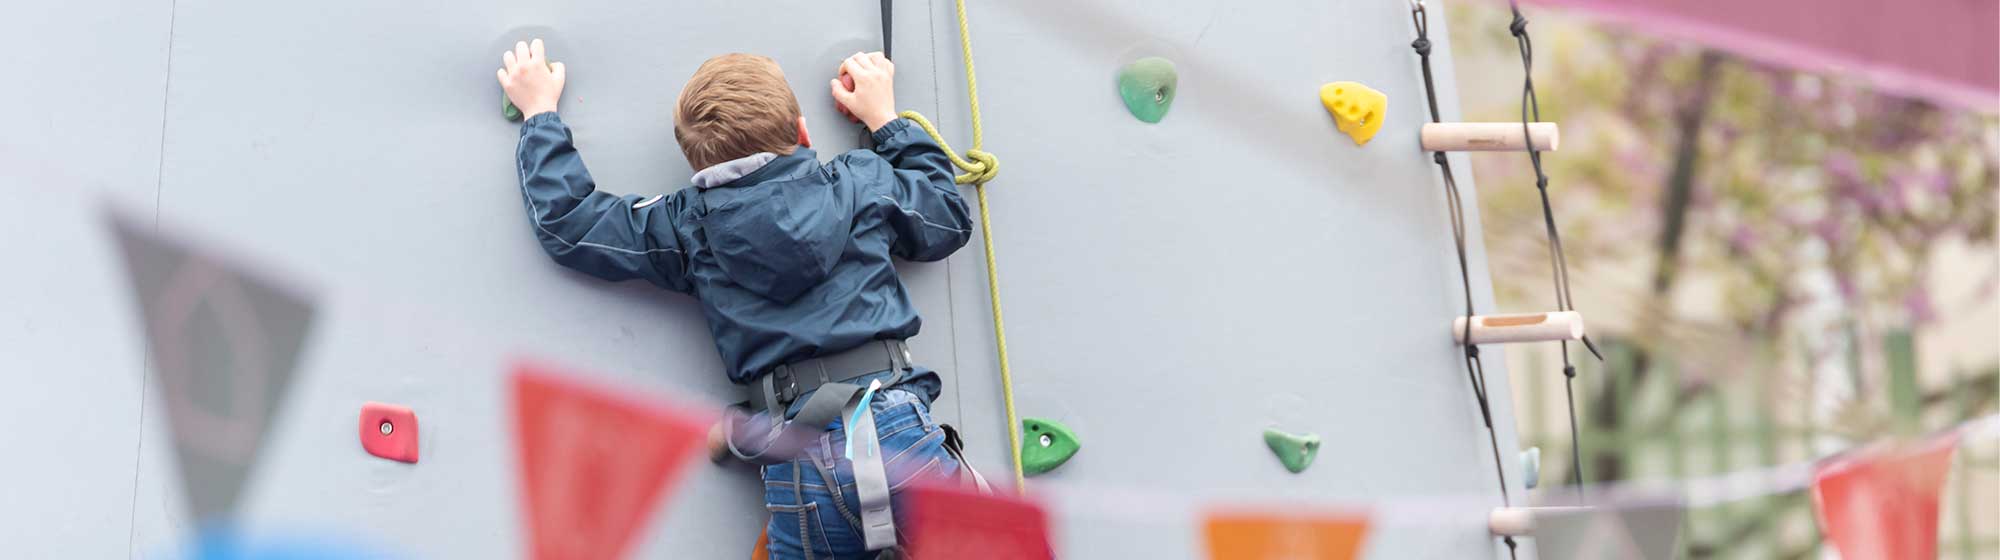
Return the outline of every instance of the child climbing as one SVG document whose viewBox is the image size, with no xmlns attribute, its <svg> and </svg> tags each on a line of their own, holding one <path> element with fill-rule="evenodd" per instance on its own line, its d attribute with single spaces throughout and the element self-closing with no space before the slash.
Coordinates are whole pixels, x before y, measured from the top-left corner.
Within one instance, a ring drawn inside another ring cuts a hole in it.
<svg viewBox="0 0 2000 560">
<path fill-rule="evenodd" d="M 851 89 L 837 79 L 828 84 L 837 105 L 870 129 L 874 149 L 848 151 L 823 164 L 816 158 L 798 103 L 776 61 L 756 55 L 728 54 L 709 59 L 696 70 L 676 101 L 674 135 L 693 169 L 692 186 L 661 196 L 615 195 L 598 191 L 556 109 L 567 75 L 563 63 L 549 63 L 540 39 L 505 52 L 497 80 L 524 118 L 516 156 L 522 192 L 535 235 L 555 262 L 607 280 L 638 279 L 699 298 L 729 379 L 747 388 L 756 417 L 711 435 L 711 452 L 762 463 L 771 558 L 858 558 L 897 543 L 895 492 L 917 477 L 954 475 L 962 464 L 954 437 L 929 414 L 942 382 L 936 372 L 913 363 L 905 340 L 919 332 L 920 318 L 889 257 L 939 261 L 963 246 L 970 237 L 968 207 L 956 189 L 947 155 L 933 139 L 894 112 L 893 64 L 880 53 L 856 53 L 838 66 Z"/>
</svg>

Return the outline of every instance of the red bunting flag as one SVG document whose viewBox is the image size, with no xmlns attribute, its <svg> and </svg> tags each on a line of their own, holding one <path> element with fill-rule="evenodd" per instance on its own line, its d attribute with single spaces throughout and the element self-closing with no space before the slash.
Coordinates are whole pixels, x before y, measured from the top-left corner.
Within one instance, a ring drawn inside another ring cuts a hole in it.
<svg viewBox="0 0 2000 560">
<path fill-rule="evenodd" d="M 1948 473 L 1958 438 L 1954 435 L 1913 446 L 1862 453 L 1830 460 L 1818 467 L 1811 491 L 1822 530 L 1843 558 L 1936 558 L 1940 494 Z"/>
<path fill-rule="evenodd" d="M 1054 558 L 1048 526 L 1048 516 L 1040 505 L 1022 498 L 998 495 L 987 495 L 949 486 L 919 485 L 906 491 L 905 501 L 910 509 L 907 515 L 910 523 L 908 550 L 911 558 L 940 558 L 962 560 L 1048 560 Z"/>
<path fill-rule="evenodd" d="M 524 515 L 530 527 L 532 558 L 543 560 L 593 560 L 621 558 L 667 488 L 686 468 L 704 444 L 707 423 L 698 415 L 662 403 L 643 401 L 623 392 L 597 387 L 537 365 L 516 365 L 512 385 Z"/>
</svg>

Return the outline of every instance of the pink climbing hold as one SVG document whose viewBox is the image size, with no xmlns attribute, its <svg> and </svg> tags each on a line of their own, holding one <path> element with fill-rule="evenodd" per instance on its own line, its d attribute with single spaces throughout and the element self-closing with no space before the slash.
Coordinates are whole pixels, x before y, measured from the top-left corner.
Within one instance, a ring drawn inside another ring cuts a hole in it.
<svg viewBox="0 0 2000 560">
<path fill-rule="evenodd" d="M 417 420 L 413 411 L 406 407 L 369 401 L 363 405 L 360 415 L 359 436 L 364 450 L 376 457 L 407 463 L 417 463 L 419 455 L 419 436 Z"/>
</svg>

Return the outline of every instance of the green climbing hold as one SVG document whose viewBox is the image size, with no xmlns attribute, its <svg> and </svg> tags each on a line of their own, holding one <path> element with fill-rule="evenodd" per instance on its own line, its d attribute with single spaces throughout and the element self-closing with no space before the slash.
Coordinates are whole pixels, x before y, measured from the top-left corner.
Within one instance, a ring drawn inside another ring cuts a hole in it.
<svg viewBox="0 0 2000 560">
<path fill-rule="evenodd" d="M 1029 476 L 1045 473 L 1062 465 L 1080 450 L 1080 443 L 1075 434 L 1066 427 L 1053 421 L 1035 418 L 1024 418 L 1021 451 L 1022 472 Z"/>
<path fill-rule="evenodd" d="M 510 122 L 517 122 L 522 120 L 523 116 L 521 112 L 503 92 L 502 96 L 503 104 L 503 117 Z"/>
<path fill-rule="evenodd" d="M 1293 473 L 1300 473 L 1307 469 L 1314 460 L 1321 441 L 1316 434 L 1295 435 L 1274 429 L 1265 429 L 1264 440 L 1286 469 Z"/>
<path fill-rule="evenodd" d="M 1148 123 L 1157 123 L 1162 120 L 1174 100 L 1177 89 L 1177 72 L 1173 63 L 1167 59 L 1156 57 L 1146 57 L 1133 62 L 1120 69 L 1117 80 L 1120 95 L 1127 108 L 1135 118 Z"/>
</svg>

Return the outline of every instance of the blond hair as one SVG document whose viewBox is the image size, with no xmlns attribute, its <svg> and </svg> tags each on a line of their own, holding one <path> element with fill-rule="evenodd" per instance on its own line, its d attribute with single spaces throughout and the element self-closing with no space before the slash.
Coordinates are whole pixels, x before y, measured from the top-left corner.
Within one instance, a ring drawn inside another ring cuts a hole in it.
<svg viewBox="0 0 2000 560">
<path fill-rule="evenodd" d="M 709 59 L 698 68 L 681 93 L 675 111 L 675 137 L 691 166 L 696 170 L 761 152 L 789 154 L 795 150 L 799 137 L 800 108 L 778 64 L 768 57 L 732 52 Z"/>
</svg>

